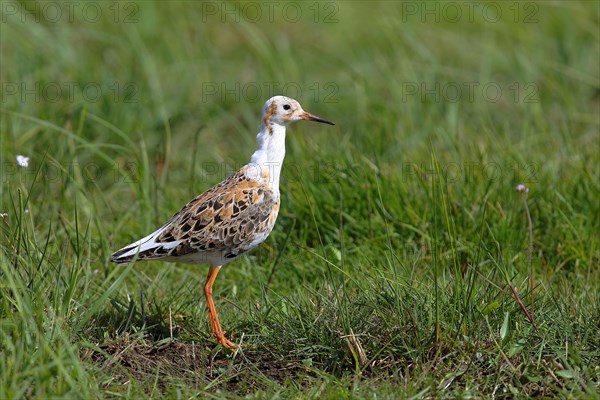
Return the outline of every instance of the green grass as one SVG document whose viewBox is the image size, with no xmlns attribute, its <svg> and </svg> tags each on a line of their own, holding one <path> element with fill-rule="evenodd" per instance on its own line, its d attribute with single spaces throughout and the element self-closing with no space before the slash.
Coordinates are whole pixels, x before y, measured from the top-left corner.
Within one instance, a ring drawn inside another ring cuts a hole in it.
<svg viewBox="0 0 600 400">
<path fill-rule="evenodd" d="M 0 398 L 137 398 L 141 396 L 184 398 L 525 398 L 597 398 L 600 384 L 600 170 L 599 3 L 597 2 L 502 3 L 502 17 L 493 22 L 478 2 L 471 20 L 465 7 L 457 23 L 451 3 L 438 3 L 437 14 L 421 17 L 421 2 L 299 3 L 300 19 L 277 5 L 271 23 L 264 3 L 259 21 L 251 8 L 240 9 L 240 22 L 224 11 L 249 3 L 89 3 L 103 12 L 99 19 L 81 2 L 59 19 L 46 2 L 2 3 L 0 146 Z M 110 253 L 157 228 L 187 201 L 247 162 L 254 148 L 261 104 L 275 93 L 298 97 L 306 109 L 338 123 L 335 128 L 300 122 L 289 130 L 281 185 L 282 207 L 274 232 L 260 248 L 223 268 L 215 285 L 216 304 L 228 336 L 243 345 L 234 355 L 211 340 L 201 289 L 208 267 L 156 262 L 120 267 L 108 263 Z M 31 157 L 27 168 L 16 166 L 16 154 Z M 529 261 L 529 227 L 526 208 L 530 211 L 533 246 Z M 526 197 L 514 190 L 519 182 L 530 187 Z"/>
</svg>

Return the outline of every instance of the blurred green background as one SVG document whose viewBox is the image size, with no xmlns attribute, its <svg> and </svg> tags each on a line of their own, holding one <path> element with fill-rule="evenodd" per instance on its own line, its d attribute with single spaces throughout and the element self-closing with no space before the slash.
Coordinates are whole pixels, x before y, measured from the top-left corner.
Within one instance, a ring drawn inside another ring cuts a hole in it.
<svg viewBox="0 0 600 400">
<path fill-rule="evenodd" d="M 531 371 L 532 381 L 498 367 L 495 378 L 506 393 L 542 394 L 540 381 L 553 393 L 590 393 L 598 379 L 598 284 L 600 76 L 599 3 L 594 1 L 442 2 L 384 1 L 256 2 L 2 1 L 1 6 L 0 206 L 2 234 L 2 326 L 5 331 L 2 397 L 87 394 L 104 397 L 107 393 L 203 395 L 218 388 L 232 396 L 264 390 L 265 396 L 368 396 L 379 389 L 381 395 L 482 396 L 495 387 L 470 366 L 461 385 L 442 385 L 463 365 L 473 365 L 475 352 L 460 352 L 455 364 L 434 371 L 442 341 L 451 349 L 461 337 L 479 350 L 505 325 L 519 332 L 489 350 L 490 363 L 502 364 L 513 345 L 527 341 L 529 354 L 550 361 L 567 342 L 574 346 L 573 357 L 555 361 L 573 376 L 551 379 L 539 362 L 511 359 L 516 368 Z M 281 185 L 282 207 L 272 238 L 253 254 L 225 268 L 216 283 L 218 309 L 237 339 L 243 331 L 259 349 L 242 362 L 248 387 L 231 383 L 231 368 L 204 378 L 191 389 L 184 377 L 175 389 L 144 383 L 134 370 L 133 389 L 115 389 L 120 375 L 81 349 L 117 343 L 136 330 L 145 346 L 153 346 L 138 320 L 145 300 L 148 313 L 166 327 L 173 309 L 184 343 L 210 342 L 200 294 L 205 268 L 151 262 L 123 270 L 108 264 L 109 253 L 157 228 L 192 197 L 210 187 L 247 162 L 253 150 L 263 102 L 280 93 L 298 99 L 306 110 L 336 122 L 336 128 L 300 123 L 288 129 L 287 154 Z M 265 364 L 263 343 L 275 358 L 299 366 L 291 381 L 315 380 L 322 391 L 268 375 L 264 382 Z M 508 290 L 511 284 L 530 302 L 530 269 L 534 275 L 541 336 L 537 336 Z M 534 246 L 531 263 L 527 257 L 529 237 L 522 196 L 514 191 L 518 183 L 527 184 Z M 362 365 L 346 339 L 350 331 L 362 335 L 369 363 Z M 342 299 L 325 307 L 333 319 L 320 322 L 319 297 Z M 36 326 L 42 337 L 22 335 L 23 326 Z M 293 321 L 325 333 L 314 338 Z M 16 154 L 30 157 L 28 167 L 17 166 Z M 419 334 L 402 330 L 411 317 Z M 314 344 L 296 350 L 296 341 Z M 359 390 L 356 378 L 367 375 Z"/>
</svg>

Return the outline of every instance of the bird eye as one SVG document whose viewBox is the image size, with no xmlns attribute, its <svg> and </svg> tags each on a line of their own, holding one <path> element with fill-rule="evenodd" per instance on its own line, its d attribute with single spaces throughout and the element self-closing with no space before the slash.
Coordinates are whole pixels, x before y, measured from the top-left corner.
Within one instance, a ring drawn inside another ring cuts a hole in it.
<svg viewBox="0 0 600 400">
<path fill-rule="evenodd" d="M 289 104 L 285 104 L 284 106 L 283 104 L 283 109 L 286 110 L 290 110 L 291 106 Z"/>
</svg>

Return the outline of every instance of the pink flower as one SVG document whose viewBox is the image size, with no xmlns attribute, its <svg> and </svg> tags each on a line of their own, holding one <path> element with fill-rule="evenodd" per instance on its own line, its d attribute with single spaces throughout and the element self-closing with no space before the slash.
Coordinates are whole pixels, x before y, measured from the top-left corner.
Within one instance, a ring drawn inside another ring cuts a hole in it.
<svg viewBox="0 0 600 400">
<path fill-rule="evenodd" d="M 523 184 L 518 184 L 516 187 L 516 191 L 521 192 L 528 193 L 530 189 Z"/>
</svg>

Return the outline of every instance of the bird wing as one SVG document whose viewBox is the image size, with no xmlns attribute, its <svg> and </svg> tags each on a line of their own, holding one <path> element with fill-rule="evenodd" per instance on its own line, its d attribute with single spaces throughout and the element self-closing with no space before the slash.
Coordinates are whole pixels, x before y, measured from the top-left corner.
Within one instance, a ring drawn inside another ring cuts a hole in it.
<svg viewBox="0 0 600 400">
<path fill-rule="evenodd" d="M 128 262 L 137 255 L 139 259 L 155 259 L 179 257 L 194 253 L 205 253 L 216 254 L 226 259 L 232 259 L 262 242 L 269 234 L 274 224 L 277 215 L 279 204 L 272 191 L 256 180 L 249 178 L 243 169 L 224 181 L 193 199 L 177 213 L 162 227 L 150 235 L 114 253 L 111 261 L 122 263 Z M 203 261 L 198 257 L 198 261 Z"/>
</svg>

